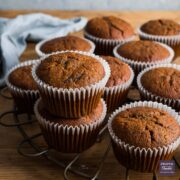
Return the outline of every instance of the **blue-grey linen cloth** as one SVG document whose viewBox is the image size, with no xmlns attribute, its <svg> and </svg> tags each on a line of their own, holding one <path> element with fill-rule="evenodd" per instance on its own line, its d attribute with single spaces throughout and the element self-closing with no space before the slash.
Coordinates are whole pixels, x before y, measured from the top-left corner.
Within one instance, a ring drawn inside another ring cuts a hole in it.
<svg viewBox="0 0 180 180">
<path fill-rule="evenodd" d="M 62 19 L 48 15 L 40 13 L 33 13 L 35 14 L 20 15 L 13 19 L 0 18 L 0 64 L 1 68 L 0 75 L 0 86 L 3 86 L 5 83 L 5 78 L 8 71 L 11 68 L 19 62 L 19 56 L 22 54 L 26 47 L 26 40 L 39 41 L 47 38 L 66 35 L 71 32 L 80 31 L 86 24 L 88 20 L 84 17 L 80 17 L 69 19 Z"/>
</svg>

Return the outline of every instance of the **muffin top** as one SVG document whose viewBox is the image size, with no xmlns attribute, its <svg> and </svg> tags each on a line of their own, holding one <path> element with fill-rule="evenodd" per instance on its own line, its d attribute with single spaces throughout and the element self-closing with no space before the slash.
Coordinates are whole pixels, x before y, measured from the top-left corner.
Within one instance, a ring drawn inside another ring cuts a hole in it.
<svg viewBox="0 0 180 180">
<path fill-rule="evenodd" d="M 170 55 L 169 51 L 166 48 L 159 44 L 155 42 L 151 41 L 144 41 L 140 40 L 138 41 L 134 41 L 128 42 L 120 46 L 117 50 L 118 54 L 123 57 L 128 59 L 137 61 L 142 62 L 153 62 L 163 60 L 169 57 Z"/>
<path fill-rule="evenodd" d="M 159 19 L 155 20 L 151 20 L 142 25 L 141 28 L 142 31 L 148 34 L 155 35 L 167 36 L 176 35 L 180 35 L 180 24 L 177 23 L 172 20 L 166 19 Z"/>
<path fill-rule="evenodd" d="M 134 35 L 134 31 L 131 25 L 125 21 L 117 17 L 111 16 L 105 16 L 103 17 L 97 17 L 90 20 L 89 21 L 86 26 L 85 30 L 90 34 L 96 37 L 107 39 L 125 39 L 130 37 Z"/>
<path fill-rule="evenodd" d="M 66 52 L 64 53 L 60 53 L 51 55 L 41 62 L 37 69 L 36 73 L 39 78 L 40 79 L 46 83 L 54 87 L 63 88 L 78 88 L 87 86 L 98 82 L 103 79 L 105 73 L 103 65 L 96 59 L 90 56 L 84 55 L 78 53 L 72 52 Z"/>
<path fill-rule="evenodd" d="M 145 73 L 144 74 L 141 79 L 141 83 L 145 89 L 154 94 L 162 97 L 176 99 L 180 99 L 180 71 L 174 68 L 166 67 L 160 67 L 158 68 L 152 69 L 148 71 Z"/>
<path fill-rule="evenodd" d="M 88 51 L 90 51 L 91 47 L 91 44 L 85 40 L 81 38 L 74 36 L 63 36 L 65 37 L 61 37 L 55 38 L 46 42 L 41 46 L 40 50 L 45 53 L 50 53 L 58 51 L 71 50 Z"/>
<path fill-rule="evenodd" d="M 111 70 L 111 74 L 109 79 L 106 85 L 106 87 L 112 87 L 126 82 L 130 79 L 131 75 L 131 72 L 129 66 L 125 63 L 114 57 L 110 56 L 102 56 L 102 58 L 103 58 L 107 61 L 109 65 Z"/>
<path fill-rule="evenodd" d="M 133 145 L 136 147 L 145 148 L 154 148 L 165 146 L 170 144 L 176 140 L 180 135 L 180 127 L 176 120 L 169 114 L 166 112 L 162 110 L 157 109 L 148 107 L 135 107 L 123 111 L 116 115 L 112 122 L 112 128 L 116 136 L 123 141 L 128 144 Z"/>
<path fill-rule="evenodd" d="M 69 118 L 71 119 L 63 118 L 51 115 L 43 106 L 42 102 L 42 100 L 38 106 L 38 109 L 41 116 L 46 119 L 50 121 L 51 122 L 58 123 L 59 125 L 75 126 L 77 126 L 89 124 L 93 123 L 99 120 L 103 112 L 103 104 L 101 99 L 98 104 L 96 108 L 88 115 L 78 118 Z"/>
<path fill-rule="evenodd" d="M 32 65 L 28 65 L 26 66 L 20 67 L 11 72 L 9 76 L 9 82 L 13 85 L 24 90 L 37 90 L 37 87 L 35 82 L 31 74 Z"/>
</svg>

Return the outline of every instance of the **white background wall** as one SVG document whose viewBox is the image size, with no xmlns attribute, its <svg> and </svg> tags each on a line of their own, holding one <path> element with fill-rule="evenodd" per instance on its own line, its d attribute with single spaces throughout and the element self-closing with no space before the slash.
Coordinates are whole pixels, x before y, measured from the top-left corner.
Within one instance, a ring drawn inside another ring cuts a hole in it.
<svg viewBox="0 0 180 180">
<path fill-rule="evenodd" d="M 179 10 L 180 8 L 180 0 L 0 0 L 0 9 L 67 9 L 71 10 L 82 9 L 114 9 L 119 10 L 143 10 L 147 9 L 152 10 Z"/>
</svg>

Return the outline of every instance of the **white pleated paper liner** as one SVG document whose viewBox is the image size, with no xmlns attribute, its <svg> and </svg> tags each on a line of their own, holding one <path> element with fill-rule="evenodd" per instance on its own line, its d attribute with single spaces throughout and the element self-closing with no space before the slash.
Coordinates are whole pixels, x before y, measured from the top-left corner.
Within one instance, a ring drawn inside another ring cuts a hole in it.
<svg viewBox="0 0 180 180">
<path fill-rule="evenodd" d="M 172 64 L 163 64 L 159 65 L 156 65 L 145 69 L 138 75 L 137 80 L 137 85 L 141 95 L 144 100 L 148 100 L 155 101 L 165 104 L 172 107 L 174 109 L 178 111 L 179 113 L 180 109 L 180 99 L 173 99 L 162 97 L 152 93 L 153 92 L 149 92 L 148 90 L 144 88 L 141 82 L 141 79 L 144 74 L 149 71 L 153 69 L 159 68 L 162 67 L 167 67 L 176 69 L 180 71 L 180 65 Z"/>
<path fill-rule="evenodd" d="M 134 73 L 131 67 L 129 66 L 131 76 L 130 76 L 129 80 L 119 85 L 118 85 L 111 87 L 105 87 L 104 89 L 104 93 L 103 98 L 105 101 L 107 105 L 107 111 L 108 113 L 113 111 L 121 105 L 123 104 L 123 103 L 126 99 L 128 91 L 133 81 L 134 77 Z"/>
<path fill-rule="evenodd" d="M 43 40 L 36 44 L 35 49 L 35 50 L 39 57 L 45 56 L 46 55 L 50 53 L 46 53 L 41 50 L 42 45 L 49 41 L 54 39 L 59 37 L 52 37 L 54 38 L 49 38 L 45 40 Z M 93 53 L 95 49 L 95 44 L 91 41 L 85 38 L 80 37 L 82 38 L 80 39 L 82 39 L 90 44 L 91 48 L 89 51 L 89 53 Z"/>
<path fill-rule="evenodd" d="M 41 104 L 41 108 L 43 108 L 43 106 L 41 98 L 39 99 L 38 99 L 34 107 L 34 111 L 37 119 L 39 123 L 44 137 L 49 147 L 57 150 L 58 151 L 66 153 L 78 153 L 82 152 L 92 146 L 96 141 L 99 132 L 100 132 L 106 113 L 106 109 L 107 111 L 106 105 L 103 99 L 100 100 L 103 106 L 103 110 L 101 115 L 99 119 L 98 119 L 92 123 L 79 125 L 73 127 L 73 126 L 57 123 L 55 121 L 51 122 L 47 119 L 41 115 L 39 109 Z"/>
<path fill-rule="evenodd" d="M 166 146 L 155 148 L 144 148 L 136 147 L 120 140 L 113 131 L 112 126 L 112 122 L 115 116 L 119 113 L 127 109 L 137 107 L 150 107 L 160 109 L 165 111 L 175 118 L 175 119 L 178 123 L 180 126 L 180 118 L 176 112 L 171 108 L 167 106 L 160 103 L 149 101 L 140 101 L 138 102 L 132 103 L 121 107 L 114 112 L 109 119 L 108 124 L 108 128 L 112 141 L 112 142 L 114 153 L 119 162 L 124 166 L 130 169 L 132 169 L 143 172 L 153 172 L 157 170 L 159 166 L 159 161 L 162 160 L 170 160 L 178 147 L 180 143 L 180 137 L 170 144 Z"/>
<path fill-rule="evenodd" d="M 9 75 L 15 70 L 21 67 L 32 65 L 38 62 L 38 60 L 30 60 L 25 62 L 24 62 L 17 65 L 12 68 L 8 73 L 6 79 L 6 83 L 13 97 L 15 104 L 17 107 L 19 111 L 30 113 L 33 113 L 33 108 L 35 101 L 39 98 L 39 94 L 38 90 L 25 90 L 15 86 L 9 80 Z"/>
<path fill-rule="evenodd" d="M 138 29 L 137 27 L 137 33 L 139 34 L 140 38 L 140 39 L 145 40 L 157 41 L 163 43 L 164 43 L 170 46 L 175 46 L 180 44 L 180 34 L 178 35 L 169 35 L 167 36 L 163 35 L 165 36 L 157 35 L 153 35 L 146 33 L 141 30 L 141 25 Z"/>
<path fill-rule="evenodd" d="M 137 37 L 134 35 L 126 39 L 120 39 L 122 40 L 114 39 L 105 39 L 96 37 L 92 35 L 85 31 L 84 32 L 84 37 L 90 40 L 95 43 L 96 47 L 95 50 L 95 54 L 104 55 L 113 55 L 113 49 L 116 45 L 121 44 L 134 40 Z"/>
<path fill-rule="evenodd" d="M 46 109 L 51 113 L 54 115 L 67 118 L 79 118 L 79 117 L 87 115 L 92 112 L 93 109 L 96 108 L 99 101 L 103 93 L 104 88 L 109 78 L 110 74 L 110 68 L 108 64 L 105 60 L 100 57 L 90 53 L 78 51 L 63 51 L 59 52 L 56 52 L 43 57 L 33 68 L 32 73 L 33 77 L 37 84 L 44 104 L 46 104 Z M 96 59 L 97 59 L 97 61 L 101 63 L 104 69 L 105 73 L 104 77 L 98 82 L 84 87 L 72 89 L 67 89 L 54 87 L 40 80 L 36 74 L 36 71 L 42 61 L 46 59 L 48 56 L 60 53 L 64 53 L 67 52 L 72 52 L 92 57 Z"/>
<path fill-rule="evenodd" d="M 121 44 L 116 46 L 113 51 L 115 57 L 130 65 L 133 69 L 134 70 L 136 75 L 141 71 L 146 68 L 150 66 L 152 66 L 158 64 L 162 64 L 169 63 L 173 60 L 174 54 L 174 52 L 172 48 L 165 44 L 157 42 L 154 43 L 157 43 L 167 49 L 170 55 L 165 59 L 159 60 L 157 59 L 156 61 L 152 62 L 146 62 L 138 61 L 134 59 L 129 59 L 124 57 L 119 54 L 117 50 L 118 50 L 118 49 L 121 45 Z"/>
</svg>

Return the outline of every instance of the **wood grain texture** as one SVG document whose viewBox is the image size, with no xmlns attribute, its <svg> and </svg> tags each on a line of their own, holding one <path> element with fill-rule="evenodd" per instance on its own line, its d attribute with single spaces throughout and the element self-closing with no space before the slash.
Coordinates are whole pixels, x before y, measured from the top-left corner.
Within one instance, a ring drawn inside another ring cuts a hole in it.
<svg viewBox="0 0 180 180">
<path fill-rule="evenodd" d="M 16 179 L 21 180 L 27 180 L 31 179 L 36 180 L 63 179 L 63 169 L 51 162 L 43 158 L 26 158 L 18 154 L 16 150 L 17 145 L 22 138 L 17 132 L 17 128 L 7 128 L 0 126 L 0 180 L 12 180 Z M 180 11 L 170 11 L 166 12 L 154 11 L 129 12 L 125 11 L 72 11 L 50 11 L 40 11 L 59 17 L 64 18 L 68 18 L 76 16 L 85 16 L 91 18 L 96 16 L 109 15 L 115 15 L 120 17 L 130 22 L 135 28 L 142 23 L 150 19 L 161 18 L 170 18 L 180 22 Z M 112 179 L 114 180 L 123 179 L 125 173 L 125 169 L 121 166 L 119 164 L 114 157 L 114 156 L 111 150 L 105 162 L 102 172 L 100 175 L 99 179 L 106 179 L 104 180 Z M 104 151 L 107 145 L 108 137 L 105 140 L 98 144 L 93 147 L 85 153 L 82 159 L 82 164 L 88 163 L 92 166 L 95 166 L 98 162 L 98 157 L 101 157 L 102 152 Z M 34 43 L 28 43 L 27 49 L 23 54 L 20 59 L 22 61 L 31 59 L 38 58 L 34 50 Z M 7 10 L 5 11 L 0 11 L 0 17 L 5 17 L 12 18 L 20 14 L 25 14 L 39 11 L 23 11 Z M 151 180 L 152 175 L 147 173 L 145 174 L 137 173 L 139 172 L 130 171 L 130 180 Z M 10 100 L 6 100 L 0 97 L 0 112 L 3 112 L 12 108 L 12 103 Z M 32 135 L 39 131 L 39 126 L 31 124 L 33 125 L 26 127 L 28 133 Z M 180 176 L 180 170 L 176 169 L 176 175 L 172 177 L 159 177 L 160 180 L 179 180 Z M 38 142 L 44 147 L 45 145 L 44 140 L 40 139 Z M 177 158 L 180 162 L 180 147 L 177 153 Z M 74 175 L 70 175 L 71 179 L 82 179 Z M 5 120 L 12 120 L 12 116 L 8 116 Z M 173 62 L 180 64 L 180 60 L 177 59 Z M 79 32 L 75 35 L 81 36 L 83 32 Z M 68 159 L 63 156 L 60 157 L 65 161 Z M 28 145 L 25 149 L 29 150 Z M 53 154 L 57 156 L 54 152 Z"/>
</svg>

